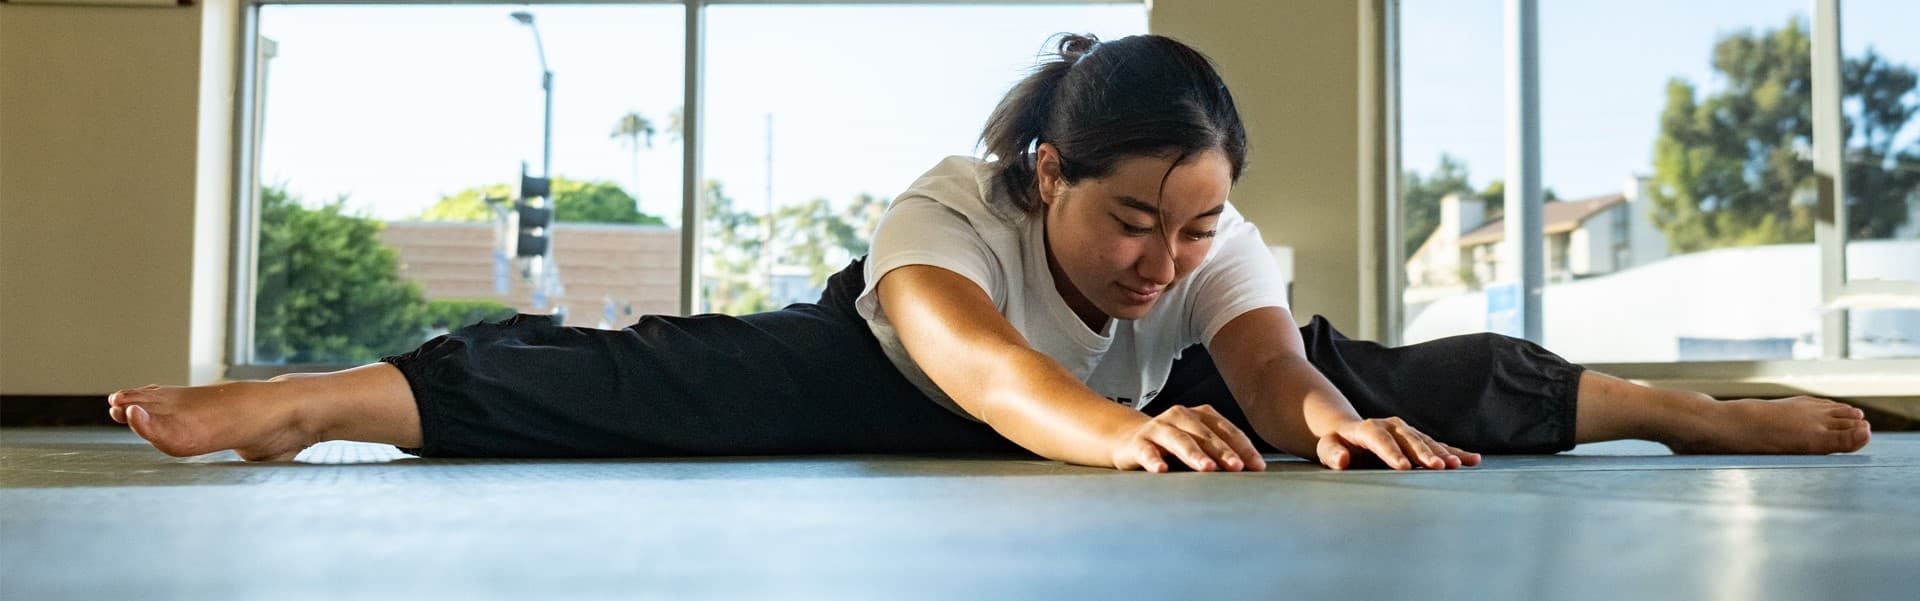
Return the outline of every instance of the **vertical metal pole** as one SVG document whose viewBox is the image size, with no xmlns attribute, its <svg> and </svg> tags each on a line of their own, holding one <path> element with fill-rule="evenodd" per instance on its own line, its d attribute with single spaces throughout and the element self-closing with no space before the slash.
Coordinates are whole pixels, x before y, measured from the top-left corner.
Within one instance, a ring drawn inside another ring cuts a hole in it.
<svg viewBox="0 0 1920 601">
<path fill-rule="evenodd" d="M 1842 56 L 1840 21 L 1840 0 L 1818 0 L 1814 16 L 1812 44 L 1812 101 L 1814 166 L 1818 199 L 1814 232 L 1820 256 L 1819 282 L 1823 308 L 1841 295 L 1846 281 L 1847 209 L 1846 205 L 1844 157 L 1846 144 L 1842 112 Z M 1849 312 L 1845 309 L 1823 310 L 1820 334 L 1823 359 L 1845 359 L 1849 353 Z"/>
<path fill-rule="evenodd" d="M 277 43 L 259 34 L 259 5 L 244 2 L 241 6 L 238 46 L 241 59 L 237 67 L 233 165 L 235 203 L 232 218 L 232 271 L 229 275 L 229 333 L 226 352 L 228 378 L 235 378 L 232 369 L 254 363 L 254 331 L 256 326 L 260 190 L 258 173 L 271 62 L 277 53 Z"/>
<path fill-rule="evenodd" d="M 1404 292 L 1406 253 L 1402 240 L 1405 236 L 1403 216 L 1400 144 L 1400 74 L 1399 16 L 1401 4 L 1399 0 L 1385 0 L 1380 15 L 1383 21 L 1380 47 L 1384 64 L 1382 76 L 1384 143 L 1384 174 L 1386 178 L 1383 199 L 1385 252 L 1386 264 L 1380 272 L 1383 279 L 1380 289 L 1382 294 L 1381 326 L 1384 330 L 1379 339 L 1388 346 L 1397 346 L 1403 343 L 1404 319 Z"/>
<path fill-rule="evenodd" d="M 699 264 L 699 243 L 702 237 L 702 217 L 704 186 L 701 159 L 701 122 L 704 85 L 705 0 L 687 0 L 684 5 L 685 39 L 684 90 L 682 113 L 683 168 L 683 190 L 681 227 L 680 314 L 692 315 L 700 307 Z"/>
<path fill-rule="evenodd" d="M 543 89 L 545 93 L 545 114 L 543 140 L 543 165 L 542 176 L 550 180 L 553 176 L 551 165 L 553 98 L 553 72 L 549 70 L 543 70 Z"/>
<path fill-rule="evenodd" d="M 775 261 L 774 246 L 774 207 L 773 164 L 774 151 L 773 146 L 773 113 L 767 112 L 765 122 L 765 142 L 766 146 L 765 165 L 766 224 L 765 231 L 766 238 L 763 247 L 765 265 L 766 289 L 770 299 L 774 289 L 773 274 Z"/>
<path fill-rule="evenodd" d="M 558 186 L 552 171 L 551 160 L 553 100 L 553 71 L 544 68 L 543 57 L 543 88 L 545 92 L 545 117 L 543 139 L 543 164 L 542 177 L 548 180 L 547 198 L 543 199 L 546 208 L 555 209 L 557 205 L 553 197 Z M 541 260 L 539 281 L 535 283 L 541 290 L 539 297 L 551 302 L 557 311 L 565 309 L 554 297 L 558 291 L 559 268 L 554 258 L 557 239 L 556 230 L 557 220 L 550 218 L 546 228 L 547 245 Z M 557 217 L 557 210 L 549 214 Z M 539 39 L 536 27 L 536 39 Z"/>
<path fill-rule="evenodd" d="M 1518 281 L 1521 298 L 1518 306 L 1525 339 L 1539 344 L 1543 341 L 1541 306 L 1544 284 L 1544 273 L 1539 138 L 1537 0 L 1506 0 L 1506 58 L 1507 174 L 1505 194 L 1505 238 L 1508 244 L 1502 267 L 1510 277 L 1509 281 Z"/>
<path fill-rule="evenodd" d="M 1359 223 L 1360 297 L 1363 310 L 1359 327 L 1359 337 L 1391 346 L 1398 345 L 1402 296 L 1400 292 L 1405 263 L 1401 229 L 1395 123 L 1395 49 L 1397 0 L 1366 0 L 1361 3 L 1360 55 L 1362 112 L 1361 117 Z"/>
</svg>

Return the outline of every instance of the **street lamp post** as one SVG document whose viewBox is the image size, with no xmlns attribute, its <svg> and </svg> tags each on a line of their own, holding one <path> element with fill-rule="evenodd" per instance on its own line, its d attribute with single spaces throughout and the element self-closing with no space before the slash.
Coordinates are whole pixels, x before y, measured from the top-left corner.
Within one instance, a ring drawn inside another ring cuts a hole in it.
<svg viewBox="0 0 1920 601">
<path fill-rule="evenodd" d="M 553 73 L 545 60 L 544 45 L 532 13 L 525 11 L 516 11 L 510 14 L 514 20 L 529 27 L 534 36 L 542 74 L 542 86 L 545 98 L 544 117 L 542 179 L 546 179 L 549 186 L 554 182 L 551 166 L 551 142 L 553 106 Z M 558 266 L 553 263 L 554 246 L 553 233 L 550 226 L 546 233 L 547 245 L 541 256 L 536 258 L 533 268 L 535 281 L 534 286 L 533 304 L 536 309 L 544 308 L 550 296 L 556 292 L 558 287 Z M 545 206 L 549 208 L 555 207 L 550 186 L 542 199 Z"/>
<path fill-rule="evenodd" d="M 545 108 L 543 142 L 543 164 L 542 177 L 551 178 L 551 143 L 553 92 L 553 72 L 549 69 L 544 56 L 544 48 L 533 14 L 525 11 L 517 11 L 510 14 L 516 21 L 529 27 L 534 35 L 542 73 L 542 85 L 545 96 Z"/>
</svg>

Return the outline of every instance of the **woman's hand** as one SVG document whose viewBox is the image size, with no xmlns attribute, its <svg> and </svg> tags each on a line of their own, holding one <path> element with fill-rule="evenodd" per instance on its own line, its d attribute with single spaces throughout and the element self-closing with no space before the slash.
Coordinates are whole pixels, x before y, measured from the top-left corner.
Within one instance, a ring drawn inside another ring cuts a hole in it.
<svg viewBox="0 0 1920 601">
<path fill-rule="evenodd" d="M 1125 435 L 1113 450 L 1113 467 L 1122 470 L 1142 469 L 1149 472 L 1164 473 L 1171 469 L 1164 456 L 1169 453 L 1195 471 L 1264 471 L 1265 462 L 1247 435 L 1207 404 L 1197 408 L 1174 406 Z"/>
<path fill-rule="evenodd" d="M 1353 461 L 1356 450 L 1365 450 L 1395 470 L 1411 470 L 1417 461 L 1420 466 L 1436 470 L 1478 465 L 1481 456 L 1439 442 L 1415 429 L 1396 416 L 1383 419 L 1364 419 L 1346 423 L 1327 435 L 1320 437 L 1317 448 L 1317 456 L 1322 464 L 1336 470 L 1346 469 Z"/>
</svg>

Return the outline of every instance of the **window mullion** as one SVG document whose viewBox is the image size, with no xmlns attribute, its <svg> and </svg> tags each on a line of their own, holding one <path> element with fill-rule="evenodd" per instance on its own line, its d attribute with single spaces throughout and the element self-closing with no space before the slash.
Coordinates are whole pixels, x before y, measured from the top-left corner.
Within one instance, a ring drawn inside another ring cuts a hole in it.
<svg viewBox="0 0 1920 601">
<path fill-rule="evenodd" d="M 1821 323 L 1822 357 L 1841 360 L 1849 355 L 1849 313 L 1844 307 L 1828 310 L 1844 291 L 1846 274 L 1845 248 L 1847 243 L 1844 162 L 1845 144 L 1841 100 L 1840 0 L 1818 0 L 1814 14 L 1811 58 L 1814 168 L 1818 193 L 1814 231 L 1820 257 L 1819 282 L 1823 309 Z"/>
</svg>

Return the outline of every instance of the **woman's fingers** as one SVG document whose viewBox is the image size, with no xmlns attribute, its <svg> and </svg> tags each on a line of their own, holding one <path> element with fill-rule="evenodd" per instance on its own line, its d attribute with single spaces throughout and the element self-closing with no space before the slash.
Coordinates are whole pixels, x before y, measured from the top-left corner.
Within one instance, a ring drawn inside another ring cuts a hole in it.
<svg viewBox="0 0 1920 601">
<path fill-rule="evenodd" d="M 1318 450 L 1321 462 L 1331 468 L 1342 469 L 1352 461 L 1351 455 L 1354 450 L 1365 449 L 1373 454 L 1389 467 L 1398 470 L 1411 470 L 1416 465 L 1436 470 L 1451 469 L 1479 464 L 1482 456 L 1440 442 L 1397 418 L 1361 420 L 1344 425 L 1339 429 L 1321 438 Z"/>
<path fill-rule="evenodd" d="M 1481 459 L 1480 454 L 1465 451 L 1459 448 L 1447 445 L 1448 449 L 1461 459 L 1462 465 L 1469 466 L 1475 466 L 1479 464 Z"/>
<path fill-rule="evenodd" d="M 1162 448 L 1144 436 L 1134 438 L 1115 452 L 1114 468 L 1125 471 L 1137 469 L 1155 473 L 1165 473 L 1171 469 L 1163 455 Z"/>
<path fill-rule="evenodd" d="M 1148 440 L 1171 453 L 1189 467 L 1197 471 L 1212 471 L 1218 468 L 1218 464 L 1192 435 L 1183 429 L 1161 422 L 1154 427 L 1148 436 Z"/>
<path fill-rule="evenodd" d="M 1217 436 L 1223 439 L 1239 457 L 1245 469 L 1256 471 L 1264 471 L 1265 463 L 1263 458 L 1248 435 L 1210 405 L 1201 405 L 1195 412 L 1199 414 L 1202 421 L 1210 425 Z"/>
<path fill-rule="evenodd" d="M 1388 429 L 1407 451 L 1418 461 L 1421 466 L 1436 470 L 1445 469 L 1449 467 L 1443 450 L 1437 448 L 1438 443 L 1421 433 L 1407 426 L 1389 425 Z"/>
<path fill-rule="evenodd" d="M 1134 441 L 1127 451 L 1128 456 L 1131 460 L 1131 465 L 1125 464 L 1117 466 L 1121 469 L 1128 470 L 1136 468 L 1155 473 L 1166 473 L 1170 468 L 1163 457 L 1161 448 L 1148 440 L 1141 438 Z"/>
<path fill-rule="evenodd" d="M 1355 424 L 1352 428 L 1357 431 L 1347 438 L 1372 452 L 1390 467 L 1397 470 L 1405 470 L 1412 469 L 1412 463 L 1402 451 L 1398 440 L 1382 425 L 1372 420 L 1366 420 Z"/>
<path fill-rule="evenodd" d="M 1321 463 L 1329 468 L 1337 470 L 1344 470 L 1350 465 L 1352 454 L 1351 450 L 1343 443 L 1337 434 L 1321 437 L 1317 446 L 1316 453 Z"/>
<path fill-rule="evenodd" d="M 1248 465 L 1248 461 L 1242 458 L 1240 450 L 1224 436 L 1220 426 L 1224 425 L 1225 429 L 1244 440 L 1244 435 L 1239 434 L 1238 429 L 1222 418 L 1217 424 L 1207 418 L 1219 418 L 1212 408 L 1206 406 L 1202 409 L 1192 409 L 1182 406 L 1177 406 L 1160 415 L 1157 419 L 1189 435 L 1219 468 L 1229 471 L 1239 471 Z M 1251 450 L 1251 442 L 1245 442 L 1246 449 Z M 1195 466 L 1195 470 L 1206 471 L 1210 470 Z"/>
</svg>

